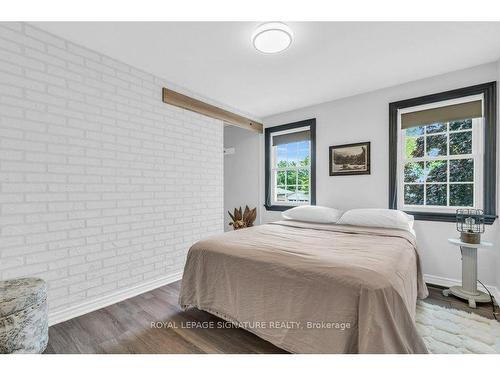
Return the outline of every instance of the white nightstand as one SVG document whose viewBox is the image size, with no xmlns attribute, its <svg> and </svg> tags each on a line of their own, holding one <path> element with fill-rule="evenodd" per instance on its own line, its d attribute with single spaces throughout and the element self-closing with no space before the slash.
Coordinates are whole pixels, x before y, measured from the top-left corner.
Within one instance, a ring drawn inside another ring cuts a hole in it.
<svg viewBox="0 0 500 375">
<path fill-rule="evenodd" d="M 451 294 L 457 297 L 468 300 L 469 307 L 476 308 L 476 302 L 482 303 L 483 302 L 490 302 L 490 296 L 483 292 L 477 290 L 477 249 L 479 248 L 490 247 L 494 245 L 492 243 L 483 241 L 479 244 L 464 243 L 458 239 L 451 238 L 447 240 L 452 244 L 460 247 L 462 254 L 462 286 L 453 286 L 443 291 L 444 296 Z"/>
</svg>

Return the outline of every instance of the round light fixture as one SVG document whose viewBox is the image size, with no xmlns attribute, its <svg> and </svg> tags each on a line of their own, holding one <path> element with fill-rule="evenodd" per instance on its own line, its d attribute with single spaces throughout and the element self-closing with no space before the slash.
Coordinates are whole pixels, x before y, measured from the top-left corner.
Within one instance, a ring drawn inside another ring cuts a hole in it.
<svg viewBox="0 0 500 375">
<path fill-rule="evenodd" d="M 289 26 L 280 22 L 269 22 L 259 26 L 254 32 L 251 39 L 254 46 L 258 51 L 269 54 L 281 52 L 286 49 L 291 45 L 293 38 L 293 33 Z"/>
</svg>

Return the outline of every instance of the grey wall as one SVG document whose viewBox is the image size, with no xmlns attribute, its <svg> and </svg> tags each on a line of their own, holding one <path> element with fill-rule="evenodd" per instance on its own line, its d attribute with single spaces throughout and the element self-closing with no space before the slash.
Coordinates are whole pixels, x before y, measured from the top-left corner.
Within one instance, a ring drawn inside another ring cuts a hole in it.
<svg viewBox="0 0 500 375">
<path fill-rule="evenodd" d="M 265 127 L 273 126 L 314 117 L 317 119 L 317 204 L 345 209 L 360 207 L 388 207 L 388 103 L 414 97 L 496 80 L 499 76 L 499 66 L 497 62 L 451 73 L 347 98 L 264 118 Z M 415 225 L 424 268 L 429 280 L 444 284 L 449 283 L 451 279 L 461 279 L 461 265 L 459 249 L 447 243 L 447 237 L 457 237 L 454 223 L 423 222 L 418 220 Z M 328 146 L 333 145 L 371 140 L 371 175 L 331 177 L 328 173 Z M 490 285 L 499 285 L 499 235 L 500 226 L 497 219 L 495 224 L 487 228 L 485 239 L 497 241 L 497 246 L 493 250 L 481 249 L 479 255 L 479 276 L 482 281 Z M 263 212 L 263 222 L 279 219 L 280 214 L 275 212 Z M 261 177 L 264 170 L 261 162 Z"/>
<path fill-rule="evenodd" d="M 259 195 L 260 175 L 260 137 L 257 133 L 233 126 L 224 126 L 224 148 L 235 148 L 235 154 L 227 155 L 224 156 L 224 200 L 225 230 L 232 230 L 232 227 L 228 225 L 230 221 L 230 217 L 227 213 L 228 210 L 233 212 L 233 208 L 247 205 L 251 208 L 258 207 L 258 214 L 256 224 L 260 219 Z"/>
</svg>

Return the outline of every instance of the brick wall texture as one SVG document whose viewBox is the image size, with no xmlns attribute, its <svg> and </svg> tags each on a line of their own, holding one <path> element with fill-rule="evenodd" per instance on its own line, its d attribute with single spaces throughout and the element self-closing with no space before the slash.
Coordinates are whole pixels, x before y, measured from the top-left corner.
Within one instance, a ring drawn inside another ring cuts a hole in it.
<svg viewBox="0 0 500 375">
<path fill-rule="evenodd" d="M 54 36 L 24 23 L 0 23 L 0 279 L 28 276 L 37 276 L 47 280 L 49 289 L 49 311 L 58 311 L 182 271 L 187 250 L 197 239 L 223 232 L 223 122 L 164 104 L 161 100 L 161 88 L 168 84 L 161 79 L 108 57 Z"/>
</svg>

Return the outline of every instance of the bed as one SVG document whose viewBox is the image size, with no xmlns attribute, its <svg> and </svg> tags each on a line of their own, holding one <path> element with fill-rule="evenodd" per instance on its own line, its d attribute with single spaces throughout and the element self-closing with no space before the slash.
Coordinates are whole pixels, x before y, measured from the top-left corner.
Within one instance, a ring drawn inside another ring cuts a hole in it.
<svg viewBox="0 0 500 375">
<path fill-rule="evenodd" d="M 426 346 L 417 332 L 414 320 L 417 298 L 425 298 L 428 292 L 423 279 L 414 235 L 406 230 L 309 223 L 290 220 L 276 222 L 226 233 L 197 242 L 188 252 L 179 299 L 182 308 L 196 307 L 231 322 L 292 353 L 427 353 Z"/>
</svg>

